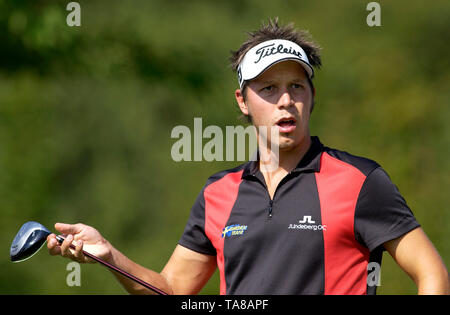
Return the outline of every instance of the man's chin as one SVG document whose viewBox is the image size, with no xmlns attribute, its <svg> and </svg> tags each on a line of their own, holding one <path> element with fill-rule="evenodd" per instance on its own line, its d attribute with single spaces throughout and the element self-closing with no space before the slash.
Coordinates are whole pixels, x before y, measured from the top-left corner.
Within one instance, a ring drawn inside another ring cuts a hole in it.
<svg viewBox="0 0 450 315">
<path fill-rule="evenodd" d="M 304 144 L 305 137 L 297 137 L 299 136 L 294 137 L 293 134 L 291 137 L 287 136 L 281 136 L 280 134 L 279 145 L 278 147 L 280 152 L 284 152 L 293 150 L 297 150 L 303 144 Z"/>
<path fill-rule="evenodd" d="M 292 141 L 280 141 L 278 148 L 279 148 L 279 151 L 283 151 L 281 152 L 293 150 L 296 146 L 294 141 L 290 140 Z"/>
</svg>

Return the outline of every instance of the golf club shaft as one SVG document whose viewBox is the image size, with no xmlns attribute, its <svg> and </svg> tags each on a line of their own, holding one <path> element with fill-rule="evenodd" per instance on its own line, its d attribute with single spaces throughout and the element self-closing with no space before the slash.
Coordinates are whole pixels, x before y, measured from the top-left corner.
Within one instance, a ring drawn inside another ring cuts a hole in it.
<svg viewBox="0 0 450 315">
<path fill-rule="evenodd" d="M 138 283 L 156 293 L 162 295 L 168 295 L 165 292 L 153 286 L 142 280 L 123 270 L 105 261 L 100 258 L 93 255 L 83 250 L 82 249 L 83 254 L 88 257 L 103 265 L 120 274 Z M 64 240 L 64 236 L 57 236 L 57 238 L 60 243 Z M 70 243 L 70 248 L 74 249 L 75 250 L 76 249 L 74 245 Z"/>
</svg>

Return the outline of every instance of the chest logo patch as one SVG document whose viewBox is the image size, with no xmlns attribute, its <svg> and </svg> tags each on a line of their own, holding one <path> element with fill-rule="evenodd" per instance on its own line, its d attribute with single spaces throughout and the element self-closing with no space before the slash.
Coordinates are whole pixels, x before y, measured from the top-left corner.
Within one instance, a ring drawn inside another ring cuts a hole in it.
<svg viewBox="0 0 450 315">
<path fill-rule="evenodd" d="M 230 225 L 225 227 L 222 231 L 222 238 L 226 238 L 227 237 L 243 235 L 247 229 L 247 226 L 245 225 L 233 224 L 235 225 Z"/>
<path fill-rule="evenodd" d="M 320 230 L 326 231 L 328 226 L 324 225 L 316 224 L 315 220 L 312 220 L 312 216 L 305 216 L 302 218 L 303 219 L 298 221 L 298 224 L 290 224 L 288 228 L 288 229 L 301 230 L 309 230 L 318 231 L 316 230 L 322 231 Z"/>
</svg>

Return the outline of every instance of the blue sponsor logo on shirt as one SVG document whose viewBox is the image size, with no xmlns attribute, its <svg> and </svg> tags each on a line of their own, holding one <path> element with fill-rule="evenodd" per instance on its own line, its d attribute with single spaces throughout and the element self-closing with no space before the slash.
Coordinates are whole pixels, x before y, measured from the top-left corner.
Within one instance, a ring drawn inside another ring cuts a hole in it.
<svg viewBox="0 0 450 315">
<path fill-rule="evenodd" d="M 247 230 L 247 226 L 245 225 L 233 224 L 235 225 L 230 225 L 225 227 L 222 231 L 222 238 L 226 238 L 226 237 L 242 235 Z"/>
</svg>

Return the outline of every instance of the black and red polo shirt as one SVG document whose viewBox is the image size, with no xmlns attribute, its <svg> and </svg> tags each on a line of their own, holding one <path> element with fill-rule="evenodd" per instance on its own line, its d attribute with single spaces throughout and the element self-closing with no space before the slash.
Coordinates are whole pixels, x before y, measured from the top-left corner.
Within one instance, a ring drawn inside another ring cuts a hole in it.
<svg viewBox="0 0 450 315">
<path fill-rule="evenodd" d="M 263 176 L 256 161 L 247 162 L 233 169 L 220 172 L 210 177 L 195 201 L 186 228 L 178 244 L 200 253 L 216 256 L 220 275 L 220 294 L 375 294 L 376 286 L 368 285 L 367 276 L 369 271 L 368 264 L 373 261 L 381 264 L 383 243 L 396 238 L 419 226 L 407 204 L 384 170 L 374 161 L 323 146 L 317 137 L 312 137 L 311 147 L 296 167 L 279 184 L 271 200 Z"/>
</svg>

